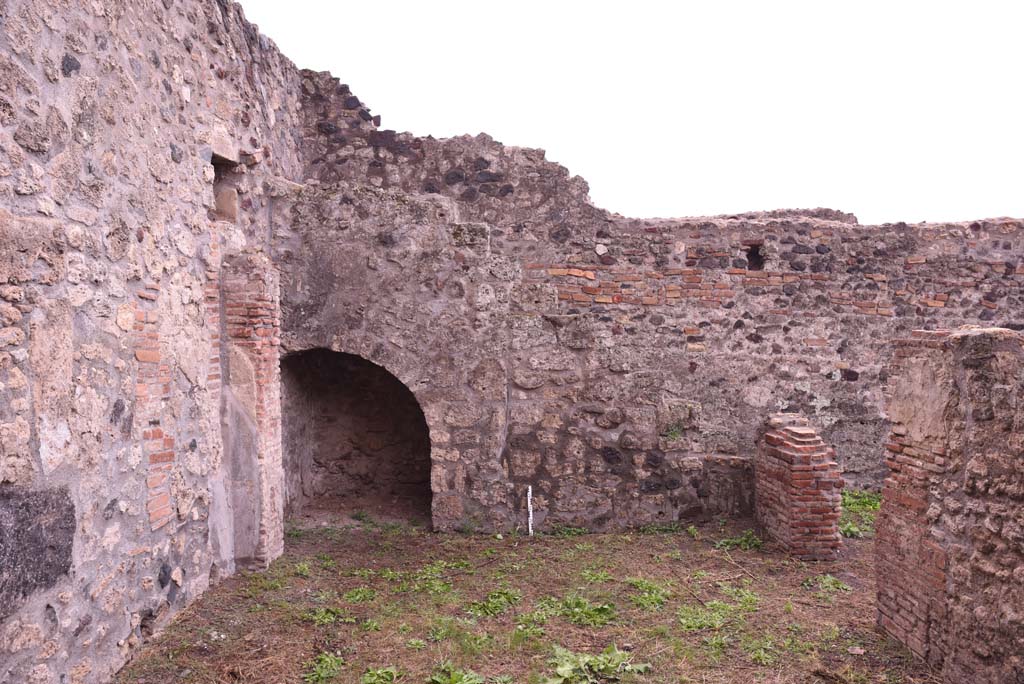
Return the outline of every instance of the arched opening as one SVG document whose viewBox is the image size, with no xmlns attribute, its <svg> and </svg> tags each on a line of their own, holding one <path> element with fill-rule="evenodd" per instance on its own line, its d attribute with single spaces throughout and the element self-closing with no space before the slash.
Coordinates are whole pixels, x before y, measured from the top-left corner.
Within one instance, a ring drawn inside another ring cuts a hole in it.
<svg viewBox="0 0 1024 684">
<path fill-rule="evenodd" d="M 398 520 L 429 525 L 431 505 L 430 472 L 430 437 L 425 417 L 414 395 L 403 383 L 385 369 L 358 356 L 319 348 L 286 355 L 281 359 L 283 461 L 286 484 L 286 514 L 316 517 L 366 514 L 376 520 Z"/>
</svg>

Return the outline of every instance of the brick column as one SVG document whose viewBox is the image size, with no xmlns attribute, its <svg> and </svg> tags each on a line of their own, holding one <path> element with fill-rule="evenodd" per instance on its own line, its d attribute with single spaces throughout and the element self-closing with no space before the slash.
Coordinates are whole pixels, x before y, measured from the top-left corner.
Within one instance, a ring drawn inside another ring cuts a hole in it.
<svg viewBox="0 0 1024 684">
<path fill-rule="evenodd" d="M 759 442 L 755 462 L 755 516 L 766 534 L 785 548 L 788 553 L 802 560 L 829 560 L 835 558 L 841 546 L 841 536 L 838 529 L 843 481 L 832 448 L 826 445 L 806 419 L 796 414 L 778 414 L 769 418 L 766 431 Z"/>
<path fill-rule="evenodd" d="M 250 408 L 257 427 L 257 455 L 258 473 L 253 473 L 260 498 L 257 546 L 253 560 L 264 566 L 283 553 L 283 522 L 284 484 L 281 445 L 280 363 L 280 312 L 279 273 L 263 254 L 243 254 L 225 260 L 221 282 L 225 313 L 225 327 L 226 339 L 231 349 L 244 353 L 252 365 L 251 391 L 252 403 Z"/>
</svg>

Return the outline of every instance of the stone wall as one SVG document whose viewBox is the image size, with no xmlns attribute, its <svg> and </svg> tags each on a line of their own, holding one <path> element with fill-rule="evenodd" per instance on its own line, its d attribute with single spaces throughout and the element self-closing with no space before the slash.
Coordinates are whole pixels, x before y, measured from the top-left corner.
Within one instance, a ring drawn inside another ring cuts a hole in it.
<svg viewBox="0 0 1024 684">
<path fill-rule="evenodd" d="M 282 404 L 279 356 L 319 348 L 354 354 L 385 368 L 413 393 L 430 432 L 432 519 L 437 528 L 506 529 L 525 524 L 525 487 L 533 485 L 538 525 L 580 524 L 599 529 L 753 510 L 752 454 L 765 415 L 786 409 L 812 417 L 855 485 L 878 484 L 886 422 L 882 407 L 889 339 L 914 327 L 948 327 L 967 322 L 1020 325 L 1022 223 L 1004 219 L 958 224 L 859 226 L 851 216 L 828 210 L 770 212 L 701 219 L 633 220 L 590 205 L 586 183 L 534 150 L 503 146 L 485 135 L 438 140 L 380 129 L 380 118 L 332 76 L 298 70 L 226 0 L 141 0 L 132 3 L 0 0 L 0 531 L 0 678 L 31 682 L 101 682 L 131 655 L 133 648 L 210 584 L 243 564 L 263 565 L 280 552 L 285 498 L 297 475 L 284 472 L 281 433 L 313 405 L 301 396 Z"/>
<path fill-rule="evenodd" d="M 890 473 L 885 483 L 877 528 L 878 624 L 919 656 L 941 668 L 945 682 L 1007 683 L 1024 681 L 1024 413 L 1024 334 L 998 329 L 975 329 L 956 332 L 920 332 L 898 342 L 893 363 L 894 380 L 888 406 L 893 425 L 886 455 Z"/>
<path fill-rule="evenodd" d="M 282 223 L 271 244 L 281 270 L 285 349 L 324 347 L 362 356 L 392 371 L 416 393 L 431 426 L 434 466 L 434 524 L 443 530 L 462 525 L 498 529 L 523 524 L 526 486 L 538 497 L 538 524 L 560 523 L 612 528 L 711 513 L 751 511 L 750 459 L 766 414 L 793 410 L 811 417 L 835 452 L 849 486 L 878 488 L 885 474 L 880 454 L 888 426 L 882 406 L 890 339 L 913 329 L 985 321 L 1020 326 L 1024 269 L 1014 251 L 1021 243 L 1021 222 L 1009 219 L 952 224 L 860 226 L 852 216 L 829 210 L 767 212 L 705 219 L 633 220 L 605 212 L 589 204 L 585 182 L 544 159 L 543 151 L 504 147 L 486 136 L 437 140 L 375 129 L 346 88 L 326 74 L 307 74 L 304 86 L 309 184 L 296 196 L 289 225 Z"/>
<path fill-rule="evenodd" d="M 831 560 L 836 558 L 842 543 L 839 527 L 843 483 L 833 449 L 826 445 L 806 419 L 796 414 L 777 414 L 768 418 L 767 429 L 760 439 L 755 459 L 755 517 L 766 533 L 788 553 L 801 560 Z"/>
<path fill-rule="evenodd" d="M 0 5 L 0 588 L 0 682 L 106 682 L 138 643 L 235 565 L 231 486 L 252 483 L 253 472 L 226 473 L 222 412 L 222 261 L 239 251 L 262 248 L 274 213 L 274 198 L 303 176 L 299 152 L 301 74 L 228 3 L 196 0 L 68 2 L 64 0 L 1 0 Z M 214 185 L 234 187 L 239 201 L 233 221 L 216 210 Z M 280 531 L 268 530 L 265 558 L 280 548 Z M 275 345 L 264 369 L 277 369 Z M 279 402 L 268 393 L 266 405 L 279 410 Z"/>
</svg>

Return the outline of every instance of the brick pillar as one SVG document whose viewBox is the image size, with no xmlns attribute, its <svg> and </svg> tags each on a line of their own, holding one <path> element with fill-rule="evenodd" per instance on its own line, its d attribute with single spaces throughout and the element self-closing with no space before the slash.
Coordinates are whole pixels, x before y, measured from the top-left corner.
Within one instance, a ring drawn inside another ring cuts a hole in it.
<svg viewBox="0 0 1024 684">
<path fill-rule="evenodd" d="M 1024 681 L 1024 445 L 1024 334 L 998 329 L 970 329 L 958 331 L 915 331 L 910 339 L 896 340 L 886 407 L 893 427 L 885 456 L 890 471 L 883 488 L 883 500 L 876 527 L 877 624 L 920 657 L 941 668 L 944 683 L 999 684 Z"/>
<path fill-rule="evenodd" d="M 937 394 L 948 394 L 950 388 L 933 376 L 927 381 L 921 373 L 931 355 L 942 353 L 949 331 L 926 332 L 915 331 L 913 339 L 896 340 L 891 373 L 896 394 L 889 397 L 889 411 L 895 413 L 886 450 L 886 463 L 890 471 L 883 487 L 883 503 L 876 525 L 876 554 L 878 562 L 877 621 L 884 630 L 904 644 L 917 656 L 934 664 L 941 663 L 944 656 L 941 633 L 933 628 L 946 619 L 944 594 L 946 557 L 944 550 L 931 539 L 926 515 L 930 470 L 942 466 L 946 454 L 945 435 L 942 430 L 911 436 L 899 416 L 906 407 L 894 405 L 893 399 L 902 404 L 907 393 L 915 393 L 921 388 L 912 388 L 913 375 L 926 382 L 933 382 Z"/>
<path fill-rule="evenodd" d="M 759 442 L 755 462 L 755 516 L 766 534 L 785 548 L 788 553 L 801 560 L 829 560 L 835 558 L 842 544 L 838 526 L 841 509 L 841 494 L 843 482 L 833 449 L 826 445 L 806 419 L 796 414 L 777 414 L 769 418 L 766 431 Z"/>
<path fill-rule="evenodd" d="M 280 369 L 280 312 L 279 273 L 263 254 L 244 254 L 225 259 L 221 281 L 225 318 L 225 331 L 230 353 L 243 353 L 251 366 L 251 377 L 246 377 L 244 394 L 249 402 L 248 408 L 256 424 L 257 472 L 252 474 L 259 499 L 257 529 L 259 535 L 252 560 L 264 566 L 283 553 L 283 521 L 284 485 L 281 443 Z M 231 383 L 236 383 L 236 376 L 232 372 Z"/>
</svg>

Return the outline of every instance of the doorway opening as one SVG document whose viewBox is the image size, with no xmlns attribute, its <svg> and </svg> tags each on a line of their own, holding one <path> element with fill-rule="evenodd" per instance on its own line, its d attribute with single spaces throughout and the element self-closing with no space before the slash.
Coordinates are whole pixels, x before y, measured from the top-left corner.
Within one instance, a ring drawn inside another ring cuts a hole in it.
<svg viewBox="0 0 1024 684">
<path fill-rule="evenodd" d="M 360 520 L 422 524 L 429 527 L 431 508 L 430 467 L 430 436 L 425 417 L 414 395 L 403 383 L 385 369 L 358 356 L 324 349 L 312 349 L 283 356 L 281 361 L 283 458 L 286 484 L 286 515 L 324 520 L 348 517 Z"/>
</svg>

